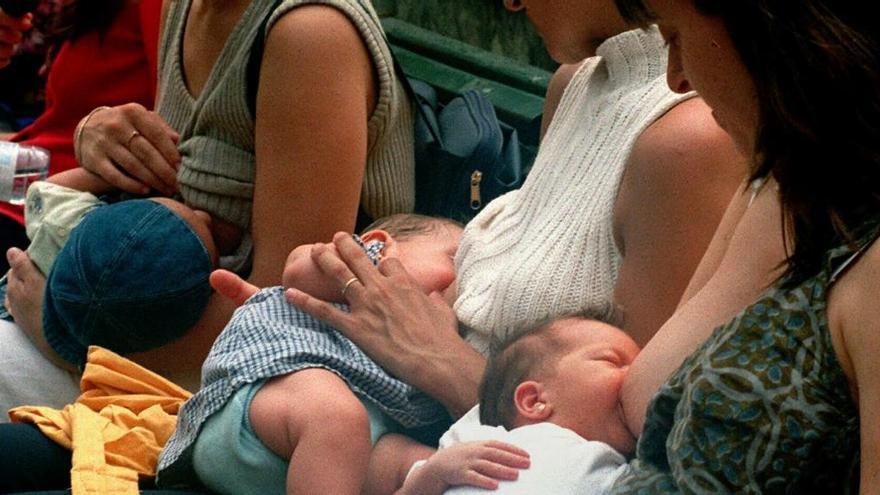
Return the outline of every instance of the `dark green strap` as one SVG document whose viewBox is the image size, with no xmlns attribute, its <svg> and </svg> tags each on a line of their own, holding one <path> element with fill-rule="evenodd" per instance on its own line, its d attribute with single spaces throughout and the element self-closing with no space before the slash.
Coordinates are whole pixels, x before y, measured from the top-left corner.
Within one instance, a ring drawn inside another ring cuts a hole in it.
<svg viewBox="0 0 880 495">
<path fill-rule="evenodd" d="M 370 14 L 369 10 L 362 0 L 357 0 L 369 19 L 373 21 L 382 36 L 392 61 L 393 69 L 397 79 L 399 79 L 412 105 L 414 105 L 425 123 L 431 122 L 431 119 L 426 115 L 420 99 L 407 78 L 403 70 L 394 54 L 390 43 L 381 24 L 377 23 Z M 431 136 L 436 143 L 442 142 L 436 130 L 430 125 L 425 125 Z"/>
<path fill-rule="evenodd" d="M 252 117 L 255 117 L 256 111 L 256 96 L 259 84 L 261 63 L 265 47 L 266 29 L 268 25 L 269 19 L 283 0 L 275 0 L 274 4 L 262 21 L 257 33 L 257 35 L 251 50 L 247 65 L 246 72 L 247 103 Z"/>
</svg>

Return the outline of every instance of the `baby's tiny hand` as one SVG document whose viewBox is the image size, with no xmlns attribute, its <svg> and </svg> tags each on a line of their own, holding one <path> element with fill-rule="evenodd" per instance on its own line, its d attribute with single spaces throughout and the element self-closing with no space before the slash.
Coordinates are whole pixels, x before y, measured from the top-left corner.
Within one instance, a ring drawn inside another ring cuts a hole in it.
<svg viewBox="0 0 880 495">
<path fill-rule="evenodd" d="M 434 482 L 440 481 L 448 487 L 462 485 L 467 485 L 490 490 L 497 489 L 499 481 L 512 481 L 518 478 L 519 470 L 528 468 L 530 464 L 529 454 L 524 450 L 512 445 L 497 441 L 484 441 L 460 444 L 439 450 L 427 460 L 426 464 L 419 469 L 418 475 L 433 478 Z"/>
</svg>

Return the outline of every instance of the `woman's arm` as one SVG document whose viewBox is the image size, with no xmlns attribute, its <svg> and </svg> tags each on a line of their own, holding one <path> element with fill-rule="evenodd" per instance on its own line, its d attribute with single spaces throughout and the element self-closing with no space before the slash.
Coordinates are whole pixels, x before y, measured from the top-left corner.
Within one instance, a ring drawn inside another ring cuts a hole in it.
<svg viewBox="0 0 880 495">
<path fill-rule="evenodd" d="M 761 192 L 750 206 L 746 207 L 750 198 L 748 194 L 737 195 L 728 208 L 718 233 L 708 251 L 722 250 L 724 254 L 714 273 L 698 292 L 678 309 L 641 351 L 631 366 L 622 390 L 622 399 L 625 416 L 631 431 L 637 435 L 641 432 L 648 403 L 673 371 L 709 336 L 714 328 L 727 321 L 758 297 L 780 274 L 780 266 L 785 256 L 782 241 L 782 219 L 775 184 L 771 181 Z"/>
<path fill-rule="evenodd" d="M 734 192 L 746 177 L 746 166 L 727 134 L 717 126 L 708 107 L 698 98 L 692 98 L 677 105 L 648 128 L 637 141 L 628 161 L 615 206 L 615 237 L 623 259 L 615 292 L 615 302 L 622 307 L 625 330 L 643 347 L 661 325 L 672 315 Z"/>
<path fill-rule="evenodd" d="M 860 493 L 876 493 L 880 488 L 880 423 L 876 420 L 880 412 L 880 364 L 876 358 L 880 353 L 880 307 L 877 303 L 877 282 L 880 278 L 880 242 L 875 242 L 832 288 L 828 300 L 828 317 L 833 346 L 839 361 L 849 381 L 851 393 L 859 408 L 860 424 L 860 470 Z"/>
<path fill-rule="evenodd" d="M 285 258 L 298 245 L 329 239 L 338 230 L 353 231 L 366 161 L 367 122 L 375 104 L 376 88 L 371 60 L 356 28 L 341 12 L 327 6 L 305 6 L 290 11 L 273 26 L 267 39 L 257 95 L 256 150 L 257 162 L 252 222 L 253 266 L 248 282 L 259 287 L 280 285 Z M 182 383 L 197 384 L 200 365 L 212 343 L 233 312 L 235 304 L 216 294 L 211 300 L 201 321 L 181 339 L 158 351 L 137 355 L 139 362 Z M 179 356 L 192 356 L 184 362 Z"/>
</svg>

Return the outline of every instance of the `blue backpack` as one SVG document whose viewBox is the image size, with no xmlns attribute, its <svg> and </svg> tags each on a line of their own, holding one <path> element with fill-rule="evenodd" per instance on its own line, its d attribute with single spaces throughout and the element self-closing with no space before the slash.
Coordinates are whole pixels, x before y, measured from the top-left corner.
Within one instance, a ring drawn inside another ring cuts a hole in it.
<svg viewBox="0 0 880 495">
<path fill-rule="evenodd" d="M 403 77 L 404 85 L 408 85 L 412 101 L 417 107 L 414 132 L 416 171 L 416 212 L 424 214 L 447 217 L 465 223 L 475 216 L 490 200 L 521 186 L 534 156 L 522 147 L 515 129 L 499 121 L 491 101 L 479 90 L 468 90 L 454 97 L 444 105 L 440 104 L 433 87 L 421 81 Z M 395 63 L 398 74 L 404 73 Z"/>
</svg>

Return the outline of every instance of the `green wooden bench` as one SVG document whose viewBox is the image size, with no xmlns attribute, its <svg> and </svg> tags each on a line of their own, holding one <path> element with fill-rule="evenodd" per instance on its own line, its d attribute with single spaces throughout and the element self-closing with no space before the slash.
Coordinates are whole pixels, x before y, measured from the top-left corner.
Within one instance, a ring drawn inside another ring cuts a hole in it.
<svg viewBox="0 0 880 495">
<path fill-rule="evenodd" d="M 493 104 L 499 119 L 517 129 L 521 142 L 537 147 L 545 94 L 552 74 L 545 70 L 524 64 L 416 26 L 393 17 L 385 17 L 382 22 L 393 51 L 406 75 L 429 83 L 436 89 L 442 102 L 468 89 L 477 89 L 483 92 Z"/>
</svg>

